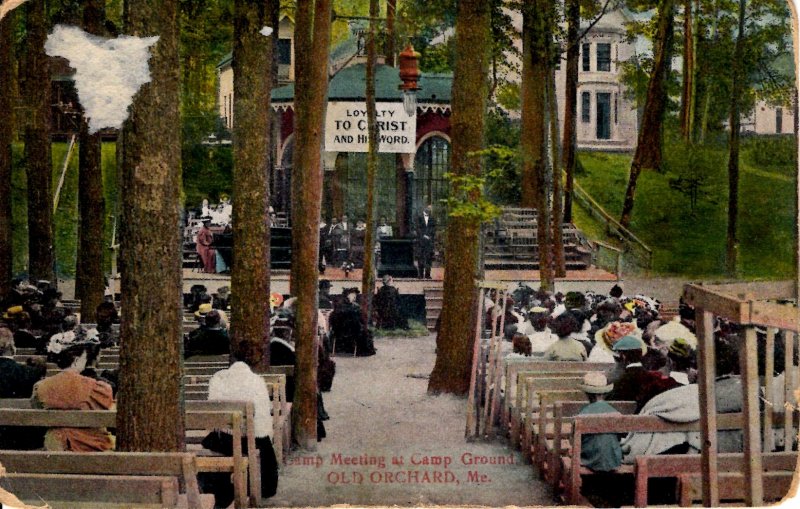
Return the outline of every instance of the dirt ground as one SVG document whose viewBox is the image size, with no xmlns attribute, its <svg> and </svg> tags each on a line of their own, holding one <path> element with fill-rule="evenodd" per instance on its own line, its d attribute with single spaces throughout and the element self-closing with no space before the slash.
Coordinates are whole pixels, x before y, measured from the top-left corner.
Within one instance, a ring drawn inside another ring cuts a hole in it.
<svg viewBox="0 0 800 509">
<path fill-rule="evenodd" d="M 271 507 L 302 506 L 327 506 L 336 504 L 417 506 L 426 505 L 516 506 L 553 505 L 550 489 L 535 476 L 531 466 L 523 464 L 520 456 L 501 441 L 469 443 L 464 439 L 466 399 L 447 396 L 434 397 L 426 395 L 427 379 L 435 360 L 435 336 L 417 338 L 383 338 L 376 341 L 377 355 L 368 358 L 336 357 L 337 371 L 331 392 L 324 394 L 325 406 L 331 418 L 326 422 L 327 438 L 320 442 L 316 452 L 295 452 L 288 458 L 289 464 L 282 467 L 277 495 L 264 502 Z M 471 458 L 499 464 L 467 464 Z"/>
</svg>

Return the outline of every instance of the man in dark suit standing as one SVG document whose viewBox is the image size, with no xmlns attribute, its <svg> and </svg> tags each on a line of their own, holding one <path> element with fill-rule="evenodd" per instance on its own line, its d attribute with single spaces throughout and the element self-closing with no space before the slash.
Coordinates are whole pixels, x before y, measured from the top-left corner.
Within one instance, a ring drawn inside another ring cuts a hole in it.
<svg viewBox="0 0 800 509">
<path fill-rule="evenodd" d="M 428 204 L 421 215 L 417 218 L 416 230 L 417 238 L 417 258 L 419 279 L 432 279 L 430 274 L 434 250 L 434 246 L 436 230 L 436 221 L 432 214 L 432 205 Z"/>
</svg>

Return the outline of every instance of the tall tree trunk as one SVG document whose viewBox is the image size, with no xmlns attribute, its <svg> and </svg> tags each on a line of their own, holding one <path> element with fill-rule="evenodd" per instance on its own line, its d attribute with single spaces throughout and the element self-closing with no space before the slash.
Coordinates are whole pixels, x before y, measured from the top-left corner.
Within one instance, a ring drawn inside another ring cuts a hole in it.
<svg viewBox="0 0 800 509">
<path fill-rule="evenodd" d="M 25 131 L 25 156 L 27 171 L 29 270 L 29 276 L 32 281 L 44 279 L 56 284 L 55 272 L 52 179 L 51 143 L 50 139 L 51 115 L 50 71 L 48 58 L 44 50 L 48 27 L 45 1 L 29 2 L 26 7 L 27 14 L 26 31 L 27 29 L 26 48 L 24 96 L 28 113 Z"/>
<path fill-rule="evenodd" d="M 84 317 L 93 317 L 97 306 L 103 302 L 105 286 L 103 266 L 103 248 L 105 221 L 105 206 L 103 184 L 101 150 L 102 142 L 99 132 L 91 136 L 88 131 L 88 122 L 85 116 L 82 120 L 79 138 L 79 179 L 78 198 L 80 222 L 78 229 L 78 248 L 75 285 L 75 297 L 81 301 L 82 313 Z M 87 0 L 83 9 L 83 27 L 89 34 L 104 35 L 105 7 L 104 0 Z"/>
<path fill-rule="evenodd" d="M 466 394 L 469 389 L 475 319 L 475 280 L 479 275 L 479 239 L 480 225 L 459 217 L 449 217 L 445 242 L 445 276 L 443 284 L 443 306 L 437 342 L 437 353 L 435 365 L 429 380 L 428 392 L 434 394 L 443 393 Z M 451 161 L 452 173 L 459 175 L 480 175 L 481 159 L 469 153 L 483 149 L 486 103 L 488 88 L 487 76 L 490 54 L 490 5 L 483 0 L 460 0 L 457 6 L 454 78 L 452 89 L 452 106 L 451 129 L 452 142 Z"/>
<path fill-rule="evenodd" d="M 182 304 L 180 213 L 181 156 L 180 151 L 178 23 L 178 0 L 127 0 L 125 4 L 125 33 L 137 37 L 158 36 L 159 40 L 150 50 L 149 64 L 152 82 L 142 86 L 135 97 L 124 130 L 123 173 L 124 185 L 121 228 L 122 282 L 122 320 L 117 425 L 117 449 L 123 451 L 179 451 L 184 449 L 185 426 L 182 387 Z"/>
<path fill-rule="evenodd" d="M 269 367 L 270 310 L 269 306 L 270 284 L 270 220 L 269 215 L 270 133 L 273 39 L 258 33 L 269 22 L 273 0 L 236 0 L 234 6 L 234 41 L 232 62 L 234 77 L 234 114 L 235 122 L 233 136 L 234 166 L 233 193 L 233 247 L 234 257 L 231 275 L 232 297 L 231 348 L 245 353 L 247 363 L 257 369 Z"/>
<path fill-rule="evenodd" d="M 0 111 L 6 112 L 4 121 L 0 122 L 0 195 L 7 198 L 0 200 L 0 302 L 5 301 L 9 294 L 13 272 L 12 224 L 11 186 L 12 176 L 12 145 L 14 130 L 13 105 L 14 57 L 13 30 L 16 17 L 14 13 L 10 13 L 0 21 Z"/>
<path fill-rule="evenodd" d="M 738 217 L 739 171 L 740 130 L 741 126 L 740 111 L 740 103 L 744 87 L 741 62 L 744 54 L 746 0 L 739 0 L 738 19 L 738 33 L 732 63 L 732 85 L 729 122 L 730 126 L 728 173 L 729 190 L 728 195 L 728 210 L 726 256 L 726 269 L 729 276 L 733 277 L 737 276 L 738 246 L 738 235 L 737 231 Z"/>
<path fill-rule="evenodd" d="M 317 353 L 316 349 L 317 333 L 319 227 L 321 211 L 323 178 L 321 161 L 322 139 L 326 107 L 328 51 L 330 40 L 332 6 L 330 0 L 297 0 L 295 39 L 296 71 L 295 100 L 295 145 L 292 179 L 293 254 L 291 275 L 293 295 L 297 295 L 295 332 L 296 342 L 296 386 L 293 407 L 293 423 L 295 440 L 304 450 L 316 449 L 317 404 Z"/>
<path fill-rule="evenodd" d="M 375 69 L 377 58 L 376 39 L 376 28 L 378 12 L 378 0 L 370 0 L 369 6 L 370 12 L 369 30 L 367 39 L 366 94 L 367 127 L 368 133 L 367 177 L 366 230 L 364 244 L 364 258 L 362 274 L 362 303 L 363 319 L 367 325 L 371 322 L 372 306 L 375 284 L 374 249 L 376 225 L 376 208 L 375 203 L 376 179 L 378 160 L 378 137 L 375 80 Z"/>
<path fill-rule="evenodd" d="M 552 43 L 550 46 L 552 58 L 550 60 L 552 66 L 549 72 L 547 83 L 547 94 L 549 115 L 552 171 L 552 226 L 553 264 L 555 277 L 566 277 L 566 267 L 562 232 L 563 214 L 562 178 L 559 142 L 559 125 L 554 62 L 558 57 L 558 47 Z"/>
<path fill-rule="evenodd" d="M 572 223 L 572 200 L 574 176 L 577 164 L 577 100 L 579 65 L 580 42 L 578 38 L 580 26 L 580 0 L 567 0 L 566 6 L 567 28 L 567 48 L 565 78 L 565 113 L 563 139 L 562 143 L 563 157 L 563 164 L 565 175 L 564 204 L 563 222 Z"/>
<path fill-rule="evenodd" d="M 542 288 L 549 289 L 553 287 L 552 270 L 552 256 L 550 211 L 548 206 L 550 190 L 547 180 L 548 167 L 547 87 L 549 72 L 549 46 L 551 42 L 551 35 L 547 26 L 549 18 L 548 12 L 549 6 L 542 0 L 534 0 L 523 5 L 523 46 L 521 144 L 523 159 L 523 169 L 522 186 L 523 206 L 530 207 L 531 203 L 537 210 L 537 239 L 539 260 L 540 283 Z"/>
<path fill-rule="evenodd" d="M 386 21 L 386 38 L 385 57 L 386 65 L 393 66 L 395 65 L 395 50 L 396 36 L 395 23 L 397 4 L 397 0 L 387 0 Z"/>
<path fill-rule="evenodd" d="M 707 130 L 709 111 L 710 113 L 710 103 L 713 90 L 715 89 L 716 81 L 710 80 L 708 84 L 706 85 L 703 97 L 703 104 L 701 118 L 700 130 L 698 136 L 698 141 L 703 144 Z M 719 6 L 718 1 L 714 1 L 712 24 L 710 40 L 713 45 L 718 39 L 718 12 Z"/>
<path fill-rule="evenodd" d="M 693 0 L 684 0 L 683 52 L 682 75 L 682 86 L 680 120 L 680 126 L 682 138 L 687 142 L 691 142 L 693 138 L 693 127 L 694 121 L 693 117 L 694 89 L 694 44 L 693 25 L 692 4 Z"/>
<path fill-rule="evenodd" d="M 662 124 L 667 101 L 666 84 L 671 63 L 675 0 L 659 0 L 657 31 L 655 38 L 654 63 L 652 73 L 649 80 L 643 118 L 639 130 L 637 146 L 631 166 L 620 222 L 626 228 L 630 226 L 634 204 L 637 181 L 643 168 L 657 169 L 661 167 L 662 155 Z"/>
<path fill-rule="evenodd" d="M 535 43 L 534 39 L 542 35 L 535 33 L 535 0 L 528 0 L 523 3 L 522 56 L 521 87 L 521 135 L 520 144 L 523 157 L 521 181 L 521 206 L 527 208 L 537 208 L 539 204 L 539 195 L 537 171 L 545 155 L 542 151 L 545 138 L 545 131 L 543 123 L 545 107 L 545 81 L 535 82 L 534 59 Z"/>
</svg>

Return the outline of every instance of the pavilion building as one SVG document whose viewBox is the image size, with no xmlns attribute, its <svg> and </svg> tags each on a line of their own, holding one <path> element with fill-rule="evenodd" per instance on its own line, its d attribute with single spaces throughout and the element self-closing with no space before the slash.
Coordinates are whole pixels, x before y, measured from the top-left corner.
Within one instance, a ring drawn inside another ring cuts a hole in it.
<svg viewBox="0 0 800 509">
<path fill-rule="evenodd" d="M 431 203 L 440 229 L 446 222 L 446 212 L 440 203 L 448 194 L 444 173 L 449 171 L 450 149 L 450 106 L 452 74 L 436 74 L 424 73 L 419 81 L 416 114 L 411 117 L 404 113 L 399 69 L 386 65 L 380 57 L 375 72 L 376 98 L 381 138 L 376 189 L 377 218 L 384 216 L 393 227 L 395 237 L 405 237 L 412 233 L 414 218 L 426 204 Z M 347 215 L 351 224 L 366 217 L 366 60 L 362 41 L 364 31 L 352 30 L 351 37 L 333 49 L 329 58 L 329 82 L 327 98 L 326 141 L 323 154 L 324 180 L 322 215 L 326 221 Z M 279 28 L 279 47 L 280 79 L 283 85 L 272 91 L 272 107 L 278 119 L 275 163 L 272 174 L 272 203 L 276 210 L 291 218 L 291 186 L 294 146 L 294 89 L 293 24 L 285 17 Z M 232 59 L 229 54 L 218 64 L 220 115 L 227 129 L 233 128 L 233 78 Z"/>
</svg>

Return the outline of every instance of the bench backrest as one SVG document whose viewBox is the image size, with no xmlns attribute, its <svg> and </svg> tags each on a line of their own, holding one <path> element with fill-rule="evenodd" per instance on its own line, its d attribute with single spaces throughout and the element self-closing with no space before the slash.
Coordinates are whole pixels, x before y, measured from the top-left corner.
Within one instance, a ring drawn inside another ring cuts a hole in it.
<svg viewBox="0 0 800 509">
<path fill-rule="evenodd" d="M 185 489 L 190 507 L 200 507 L 200 495 L 197 480 L 197 470 L 196 459 L 193 454 L 185 453 L 94 452 L 88 453 L 53 451 L 0 451 L 0 462 L 11 474 L 58 474 L 112 476 L 143 476 L 176 477 Z"/>
<path fill-rule="evenodd" d="M 613 363 L 558 361 L 550 361 L 513 358 L 504 360 L 504 392 L 505 402 L 502 406 L 502 421 L 507 423 L 509 405 L 518 403 L 522 396 L 521 389 L 518 384 L 518 372 L 564 373 L 584 373 L 590 371 L 603 371 L 613 368 Z"/>
<path fill-rule="evenodd" d="M 49 502 L 100 503 L 107 505 L 116 504 L 120 507 L 150 507 L 154 508 L 177 507 L 178 502 L 179 484 L 177 478 L 164 476 L 124 476 L 53 474 L 10 474 L 0 479 L 0 486 L 25 501 L 39 505 L 42 500 Z"/>
</svg>

